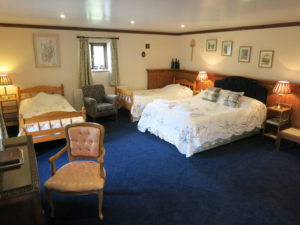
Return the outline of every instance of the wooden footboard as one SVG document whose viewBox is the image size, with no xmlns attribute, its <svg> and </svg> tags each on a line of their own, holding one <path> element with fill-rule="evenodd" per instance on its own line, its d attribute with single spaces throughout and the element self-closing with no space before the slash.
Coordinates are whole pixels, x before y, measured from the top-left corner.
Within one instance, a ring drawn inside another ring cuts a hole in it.
<svg viewBox="0 0 300 225">
<path fill-rule="evenodd" d="M 19 125 L 21 133 L 21 135 L 32 135 L 34 144 L 35 143 L 37 143 L 65 138 L 64 127 L 62 121 L 64 119 L 70 118 L 72 124 L 72 118 L 82 116 L 83 120 L 86 121 L 86 112 L 84 107 L 83 106 L 81 111 L 77 111 L 69 112 L 59 111 L 51 112 L 43 114 L 29 118 L 23 118 L 22 114 L 19 115 Z M 34 124 L 32 123 L 37 123 L 38 129 L 37 131 L 31 132 L 27 132 L 25 128 L 25 126 L 29 124 Z M 40 122 L 45 122 L 49 124 L 50 129 L 45 130 L 41 130 Z M 54 120 L 58 120 L 60 124 L 60 128 L 52 128 L 51 120 L 52 121 Z"/>
<path fill-rule="evenodd" d="M 133 104 L 133 92 L 120 88 L 116 86 L 115 87 L 115 94 L 118 95 L 118 105 L 130 111 Z M 132 122 L 132 117 L 130 113 L 130 118 Z"/>
</svg>

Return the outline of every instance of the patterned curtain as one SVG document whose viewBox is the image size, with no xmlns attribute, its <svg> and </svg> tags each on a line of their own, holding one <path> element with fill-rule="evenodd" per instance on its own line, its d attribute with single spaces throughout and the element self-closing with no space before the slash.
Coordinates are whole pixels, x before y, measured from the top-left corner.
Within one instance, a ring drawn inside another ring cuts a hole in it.
<svg viewBox="0 0 300 225">
<path fill-rule="evenodd" d="M 82 87 L 87 85 L 91 85 L 93 83 L 92 79 L 92 75 L 90 63 L 89 49 L 88 38 L 81 37 L 80 39 L 79 37 L 80 47 L 80 74 L 79 79 L 80 77 L 80 86 Z"/>
<path fill-rule="evenodd" d="M 109 76 L 109 82 L 111 86 L 119 85 L 119 71 L 118 60 L 117 45 L 117 41 L 116 39 L 112 39 L 110 42 L 111 58 L 111 70 Z"/>
</svg>

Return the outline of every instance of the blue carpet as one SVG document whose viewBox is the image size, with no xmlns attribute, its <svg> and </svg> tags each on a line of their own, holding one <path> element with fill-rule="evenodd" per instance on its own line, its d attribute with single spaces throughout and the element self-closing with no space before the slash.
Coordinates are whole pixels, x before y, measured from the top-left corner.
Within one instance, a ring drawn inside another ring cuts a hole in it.
<svg viewBox="0 0 300 225">
<path fill-rule="evenodd" d="M 115 122 L 110 118 L 98 121 L 105 126 L 106 132 L 104 143 L 107 153 L 104 159 L 107 176 L 104 192 L 103 208 L 104 220 L 100 221 L 98 217 L 97 204 L 98 200 L 96 195 L 80 196 L 74 197 L 52 194 L 56 208 L 56 216 L 52 220 L 49 215 L 49 207 L 45 200 L 43 184 L 50 176 L 50 165 L 47 160 L 66 144 L 63 140 L 34 145 L 38 153 L 37 160 L 42 191 L 41 195 L 46 215 L 46 224 L 83 225 L 105 224 L 110 225 L 234 225 L 299 225 L 300 217 L 300 149 L 299 145 L 284 141 L 281 152 L 274 152 L 274 142 L 259 135 L 254 136 L 201 153 L 197 154 L 190 158 L 186 158 L 172 145 L 148 133 L 141 133 L 136 128 L 137 123 L 130 123 L 127 112 L 120 112 L 120 122 Z M 67 161 L 67 154 L 65 154 L 56 162 L 58 168 Z"/>
</svg>

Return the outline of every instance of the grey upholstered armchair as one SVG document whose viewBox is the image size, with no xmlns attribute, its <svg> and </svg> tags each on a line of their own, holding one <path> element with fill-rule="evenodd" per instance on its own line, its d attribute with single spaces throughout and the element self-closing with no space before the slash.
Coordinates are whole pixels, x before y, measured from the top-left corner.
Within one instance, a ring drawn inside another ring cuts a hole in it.
<svg viewBox="0 0 300 225">
<path fill-rule="evenodd" d="M 115 115 L 117 121 L 118 116 L 117 95 L 111 94 L 106 95 L 105 93 L 104 86 L 100 84 L 96 84 L 98 85 L 90 85 L 82 87 L 84 104 L 86 109 L 87 114 L 95 121 L 97 117 L 109 116 L 110 115 Z"/>
</svg>

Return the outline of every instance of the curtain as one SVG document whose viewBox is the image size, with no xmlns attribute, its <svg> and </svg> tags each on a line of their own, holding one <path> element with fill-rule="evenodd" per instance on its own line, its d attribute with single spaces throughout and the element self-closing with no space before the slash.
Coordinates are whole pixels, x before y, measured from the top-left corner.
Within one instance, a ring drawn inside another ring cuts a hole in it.
<svg viewBox="0 0 300 225">
<path fill-rule="evenodd" d="M 109 82 L 111 86 L 114 86 L 119 85 L 119 70 L 118 61 L 117 44 L 117 40 L 115 39 L 111 39 L 110 43 L 111 57 L 111 69 L 109 75 Z"/>
<path fill-rule="evenodd" d="M 80 82 L 79 80 L 81 88 L 82 87 L 87 85 L 91 85 L 93 83 L 92 79 L 92 75 L 90 63 L 89 48 L 88 38 L 81 37 L 80 39 L 79 37 L 80 47 Z"/>
</svg>

